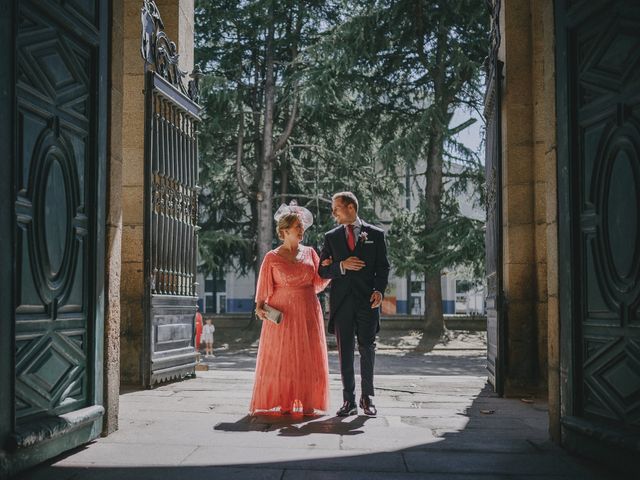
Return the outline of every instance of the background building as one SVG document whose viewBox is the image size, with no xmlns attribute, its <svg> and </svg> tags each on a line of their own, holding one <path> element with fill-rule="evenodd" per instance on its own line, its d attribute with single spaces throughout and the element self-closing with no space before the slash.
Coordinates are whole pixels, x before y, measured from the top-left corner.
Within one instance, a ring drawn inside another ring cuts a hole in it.
<svg viewBox="0 0 640 480">
<path fill-rule="evenodd" d="M 245 275 L 239 274 L 229 268 L 217 281 L 210 274 L 206 279 L 202 273 L 198 273 L 198 301 L 205 313 L 248 313 L 254 310 L 255 276 L 252 271 Z M 470 269 L 454 266 L 442 272 L 441 282 L 444 314 L 484 314 L 484 278 L 475 278 Z M 422 274 L 413 274 L 401 277 L 393 273 L 393 265 L 382 309 L 383 314 L 391 315 L 400 314 L 421 315 L 425 312 L 424 297 L 424 280 Z M 484 206 L 479 204 L 479 194 L 469 182 L 468 191 L 456 197 L 461 214 L 467 217 L 483 221 L 485 217 Z M 424 189 L 424 177 L 419 175 L 419 181 L 413 181 L 411 173 L 406 171 L 406 184 L 410 186 L 408 192 L 397 200 L 397 210 L 408 209 L 414 211 L 421 197 L 419 191 Z M 482 141 L 481 120 L 472 114 L 477 123 L 459 133 L 460 141 L 473 151 L 478 151 L 481 147 Z M 387 229 L 393 217 L 387 212 L 379 212 L 383 228 Z M 459 124 L 469 116 L 462 112 L 456 112 L 452 119 L 452 124 Z M 463 170 L 462 166 L 452 163 L 449 168 L 450 173 L 457 174 Z M 416 171 L 425 171 L 426 162 L 417 162 Z M 448 189 L 450 182 L 444 181 L 444 188 Z"/>
</svg>

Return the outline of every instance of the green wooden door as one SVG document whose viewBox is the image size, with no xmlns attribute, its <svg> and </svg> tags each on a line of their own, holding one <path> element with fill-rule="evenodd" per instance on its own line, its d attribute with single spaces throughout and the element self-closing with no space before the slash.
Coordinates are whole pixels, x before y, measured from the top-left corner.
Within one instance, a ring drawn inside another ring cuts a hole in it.
<svg viewBox="0 0 640 480">
<path fill-rule="evenodd" d="M 15 459 L 16 468 L 72 447 L 99 434 L 102 411 L 102 342 L 106 137 L 106 116 L 107 1 L 18 1 L 12 5 L 14 54 L 13 63 L 12 145 L 3 154 L 11 153 L 11 186 L 13 267 L 12 282 L 12 354 L 11 410 L 7 447 Z"/>
<path fill-rule="evenodd" d="M 560 279 L 563 371 L 565 375 L 563 399 L 565 441 L 574 448 L 613 457 L 640 450 L 640 5 L 636 0 L 600 1 L 557 1 L 558 141 L 560 220 Z"/>
</svg>

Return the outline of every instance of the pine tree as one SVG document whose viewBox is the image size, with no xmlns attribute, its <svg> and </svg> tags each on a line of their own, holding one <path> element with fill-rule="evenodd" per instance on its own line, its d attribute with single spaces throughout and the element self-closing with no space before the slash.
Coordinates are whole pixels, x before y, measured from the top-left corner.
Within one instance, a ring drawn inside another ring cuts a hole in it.
<svg viewBox="0 0 640 480">
<path fill-rule="evenodd" d="M 200 1 L 196 2 L 196 60 L 207 75 L 203 88 L 206 116 L 201 136 L 203 167 L 202 182 L 210 187 L 201 198 L 204 211 L 203 251 L 233 254 L 246 268 L 248 238 L 256 237 L 255 265 L 259 265 L 273 242 L 274 175 L 279 164 L 279 159 L 297 124 L 299 95 L 294 79 L 299 51 L 318 34 L 318 24 L 326 15 L 325 2 L 221 1 Z M 205 254 L 205 262 L 216 256 Z M 224 187 L 224 192 L 213 191 Z"/>
<path fill-rule="evenodd" d="M 298 2 L 205 0 L 196 2 L 196 61 L 207 75 L 202 83 L 206 115 L 201 135 L 202 199 L 202 258 L 210 270 L 235 265 L 243 271 L 258 266 L 267 250 L 273 246 L 273 212 L 281 202 L 296 198 L 314 211 L 316 222 L 308 240 L 315 246 L 321 242 L 322 232 L 331 227 L 330 194 L 343 189 L 353 190 L 361 200 L 363 217 L 375 221 L 378 211 L 393 219 L 390 235 L 390 256 L 396 273 L 423 273 L 426 279 L 425 330 L 430 337 L 438 337 L 443 328 L 440 277 L 443 268 L 458 265 L 472 265 L 479 274 L 483 256 L 483 222 L 462 216 L 457 206 L 457 196 L 474 190 L 480 193 L 478 201 L 483 202 L 483 167 L 478 155 L 457 142 L 455 135 L 474 120 L 451 127 L 452 114 L 463 106 L 478 109 L 482 99 L 482 64 L 487 50 L 488 18 L 483 2 L 452 0 L 433 2 L 425 0 L 334 0 Z M 403 188 L 420 193 L 418 210 L 398 210 L 398 200 Z"/>
<path fill-rule="evenodd" d="M 345 136 L 345 122 L 351 112 L 334 108 L 336 104 L 315 96 L 315 85 L 322 83 L 328 72 L 309 67 L 306 51 L 319 42 L 344 20 L 344 6 L 338 1 L 279 2 L 262 0 L 237 2 L 217 0 L 196 2 L 196 61 L 205 74 L 202 82 L 203 124 L 200 135 L 201 181 L 204 187 L 201 197 L 201 259 L 207 272 L 235 266 L 240 272 L 258 268 L 264 255 L 273 245 L 273 213 L 280 203 L 294 199 L 314 211 L 316 224 L 308 234 L 308 243 L 320 245 L 323 232 L 333 226 L 330 204 L 331 193 L 343 189 L 353 190 L 363 199 L 373 217 L 373 197 L 381 198 L 392 195 L 391 190 L 374 175 L 372 149 Z"/>
<path fill-rule="evenodd" d="M 454 111 L 462 107 L 479 108 L 482 100 L 482 64 L 487 52 L 488 18 L 485 3 L 465 0 L 430 1 L 424 0 L 379 0 L 374 2 L 351 2 L 350 18 L 339 26 L 310 53 L 309 63 L 320 70 L 330 70 L 326 82 L 318 84 L 318 94 L 344 105 L 345 99 L 351 99 L 351 128 L 358 128 L 366 138 L 375 139 L 378 162 L 388 178 L 408 169 L 414 179 L 423 178 L 415 187 L 423 186 L 418 212 L 396 212 L 390 237 L 392 263 L 399 273 L 423 271 L 425 278 L 425 334 L 431 337 L 439 337 L 443 330 L 441 271 L 443 267 L 459 264 L 471 264 L 477 267 L 483 255 L 482 222 L 470 220 L 460 215 L 452 194 L 463 190 L 472 183 L 481 191 L 483 180 L 481 163 L 476 156 L 455 141 L 455 134 L 472 121 L 451 128 L 450 123 Z M 452 188 L 444 189 L 444 176 L 453 171 L 450 166 L 454 161 L 463 171 L 451 180 Z M 417 172 L 421 162 L 426 162 L 425 171 Z"/>
</svg>

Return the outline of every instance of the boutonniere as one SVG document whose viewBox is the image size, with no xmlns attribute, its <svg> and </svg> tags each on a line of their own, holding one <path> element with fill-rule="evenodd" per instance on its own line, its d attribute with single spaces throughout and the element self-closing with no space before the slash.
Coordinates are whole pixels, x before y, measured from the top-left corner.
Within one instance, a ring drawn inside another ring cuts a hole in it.
<svg viewBox="0 0 640 480">
<path fill-rule="evenodd" d="M 359 236 L 359 242 L 361 243 L 365 243 L 368 237 L 368 233 L 366 231 L 362 231 Z"/>
</svg>

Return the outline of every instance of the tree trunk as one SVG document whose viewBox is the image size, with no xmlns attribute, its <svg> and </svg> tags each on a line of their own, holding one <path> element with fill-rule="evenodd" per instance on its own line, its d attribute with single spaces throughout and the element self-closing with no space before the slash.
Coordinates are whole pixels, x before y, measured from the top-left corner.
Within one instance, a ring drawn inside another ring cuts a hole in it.
<svg viewBox="0 0 640 480">
<path fill-rule="evenodd" d="M 288 187 L 288 163 L 285 158 L 281 163 L 281 203 L 287 203 Z"/>
<path fill-rule="evenodd" d="M 273 3 L 269 8 L 269 14 L 270 22 L 268 28 L 266 43 L 264 99 L 265 103 L 263 132 L 262 137 L 261 174 L 258 180 L 257 207 L 257 243 L 256 274 L 267 252 L 271 249 L 274 229 L 273 222 L 273 130 L 275 101 L 274 52 L 274 30 Z"/>
<path fill-rule="evenodd" d="M 427 233 L 431 233 L 441 221 L 441 203 L 443 191 L 443 144 L 450 117 L 448 111 L 449 105 L 446 94 L 446 79 L 445 66 L 443 62 L 443 50 L 446 46 L 446 32 L 441 25 L 438 34 L 436 48 L 436 71 L 434 75 L 434 97 L 433 112 L 430 119 L 431 134 L 428 143 L 425 197 L 426 219 L 425 229 Z M 431 341 L 438 341 L 444 331 L 444 324 L 442 302 L 441 273 L 438 269 L 429 269 L 425 274 L 425 318 L 424 335 Z"/>
<path fill-rule="evenodd" d="M 425 204 L 426 208 L 426 231 L 431 232 L 438 224 L 441 218 L 441 211 L 440 207 L 442 192 L 442 179 L 443 175 L 442 168 L 442 144 L 443 138 L 441 134 L 436 134 L 432 139 L 429 152 L 426 174 Z M 441 272 L 432 270 L 425 273 L 425 317 L 424 336 L 437 341 L 444 332 L 444 326 L 442 302 Z"/>
</svg>

